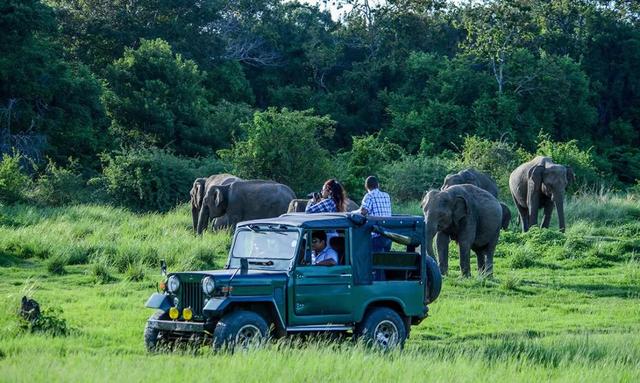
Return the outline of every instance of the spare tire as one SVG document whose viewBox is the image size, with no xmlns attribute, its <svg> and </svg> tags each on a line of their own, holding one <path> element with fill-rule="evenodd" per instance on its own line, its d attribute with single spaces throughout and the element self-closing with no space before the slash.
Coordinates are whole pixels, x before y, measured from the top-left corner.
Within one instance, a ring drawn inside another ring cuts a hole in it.
<svg viewBox="0 0 640 383">
<path fill-rule="evenodd" d="M 438 297 L 441 291 L 442 283 L 442 278 L 440 270 L 435 260 L 431 256 L 426 255 L 426 275 L 427 279 L 425 287 L 425 302 L 429 304 L 435 301 Z"/>
</svg>

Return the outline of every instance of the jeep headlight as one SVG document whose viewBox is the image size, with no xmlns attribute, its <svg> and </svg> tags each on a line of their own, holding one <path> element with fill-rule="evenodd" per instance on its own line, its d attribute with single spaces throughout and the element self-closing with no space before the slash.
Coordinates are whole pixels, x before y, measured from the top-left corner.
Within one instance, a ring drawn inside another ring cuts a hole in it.
<svg viewBox="0 0 640 383">
<path fill-rule="evenodd" d="M 214 279 L 208 276 L 202 280 L 202 288 L 203 292 L 207 295 L 211 295 L 215 288 L 215 284 Z"/>
<path fill-rule="evenodd" d="M 180 282 L 178 278 L 174 275 L 168 278 L 167 285 L 169 292 L 174 293 L 178 290 L 180 286 Z"/>
</svg>

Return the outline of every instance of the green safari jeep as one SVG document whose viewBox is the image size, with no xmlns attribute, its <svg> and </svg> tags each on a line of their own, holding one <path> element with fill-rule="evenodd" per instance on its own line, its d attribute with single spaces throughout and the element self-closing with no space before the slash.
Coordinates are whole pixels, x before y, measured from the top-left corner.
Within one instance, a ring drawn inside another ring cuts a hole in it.
<svg viewBox="0 0 640 383">
<path fill-rule="evenodd" d="M 144 337 L 148 351 L 158 350 L 161 343 L 184 339 L 212 344 L 215 349 L 234 346 L 245 347 L 272 337 L 282 337 L 292 333 L 311 332 L 325 332 L 350 333 L 370 344 L 384 349 L 402 346 L 409 335 L 410 326 L 419 324 L 428 314 L 428 305 L 438 297 L 441 287 L 440 272 L 436 263 L 425 252 L 424 219 L 419 216 L 395 215 L 391 217 L 369 217 L 348 213 L 312 214 L 293 213 L 274 218 L 242 222 L 237 225 L 227 263 L 223 270 L 164 273 L 167 277 L 160 285 L 160 291 L 149 298 L 145 306 L 158 310 L 147 321 Z M 315 265 L 314 252 L 323 245 L 331 247 L 338 258 L 334 265 Z M 391 239 L 394 251 L 372 253 L 372 233 Z M 323 242 L 315 237 L 327 238 Z"/>
</svg>

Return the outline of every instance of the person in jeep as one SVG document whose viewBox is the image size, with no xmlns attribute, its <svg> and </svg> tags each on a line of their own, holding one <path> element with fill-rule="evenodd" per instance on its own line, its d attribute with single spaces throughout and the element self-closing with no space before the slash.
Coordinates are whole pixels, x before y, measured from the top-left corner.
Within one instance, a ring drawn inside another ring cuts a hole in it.
<svg viewBox="0 0 640 383">
<path fill-rule="evenodd" d="M 317 265 L 321 265 L 330 266 L 338 264 L 338 255 L 336 251 L 327 245 L 327 233 L 321 230 L 319 231 L 314 231 L 312 235 L 312 250 L 313 248 L 312 264 Z"/>
</svg>

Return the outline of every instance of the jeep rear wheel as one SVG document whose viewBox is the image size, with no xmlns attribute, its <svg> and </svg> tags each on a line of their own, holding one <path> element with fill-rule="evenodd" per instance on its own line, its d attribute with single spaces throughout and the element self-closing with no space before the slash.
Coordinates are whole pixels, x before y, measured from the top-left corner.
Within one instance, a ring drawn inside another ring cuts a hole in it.
<svg viewBox="0 0 640 383">
<path fill-rule="evenodd" d="M 407 337 L 407 331 L 406 326 L 400 315 L 395 311 L 386 307 L 380 307 L 370 310 L 363 321 L 357 326 L 356 335 L 364 341 L 368 345 L 384 351 L 390 350 L 398 347 L 402 348 Z"/>
<path fill-rule="evenodd" d="M 232 312 L 222 317 L 216 326 L 213 336 L 213 346 L 214 350 L 219 350 L 225 348 L 233 350 L 237 347 L 244 349 L 254 348 L 258 346 L 266 340 L 269 331 L 267 323 L 264 318 L 255 312 L 241 310 Z"/>
</svg>

